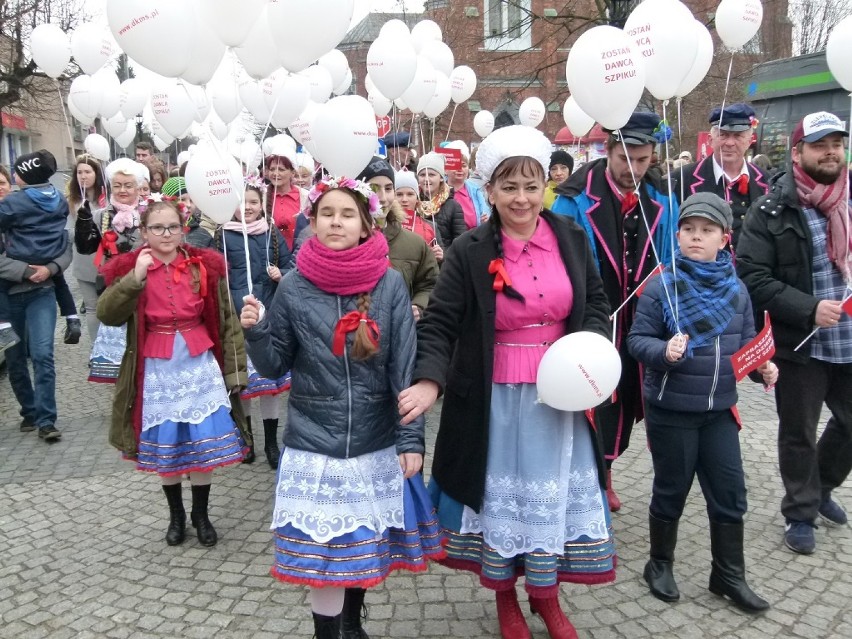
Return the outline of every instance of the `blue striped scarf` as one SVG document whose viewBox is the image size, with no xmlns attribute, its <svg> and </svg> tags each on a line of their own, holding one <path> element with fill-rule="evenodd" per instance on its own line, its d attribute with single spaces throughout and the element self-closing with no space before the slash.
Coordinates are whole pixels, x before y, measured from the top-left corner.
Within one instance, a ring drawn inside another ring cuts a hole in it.
<svg viewBox="0 0 852 639">
<path fill-rule="evenodd" d="M 676 334 L 679 326 L 682 333 L 689 336 L 687 352 L 687 357 L 691 357 L 693 349 L 708 345 L 727 328 L 736 311 L 736 302 L 740 289 L 731 255 L 728 251 L 719 251 L 715 262 L 697 261 L 684 257 L 678 248 L 675 255 L 675 264 L 677 268 L 677 281 L 671 268 L 667 268 L 663 274 L 663 282 L 674 304 L 674 291 L 677 290 L 679 322 L 675 322 L 670 305 L 666 301 L 662 303 L 665 323 L 672 334 Z"/>
</svg>

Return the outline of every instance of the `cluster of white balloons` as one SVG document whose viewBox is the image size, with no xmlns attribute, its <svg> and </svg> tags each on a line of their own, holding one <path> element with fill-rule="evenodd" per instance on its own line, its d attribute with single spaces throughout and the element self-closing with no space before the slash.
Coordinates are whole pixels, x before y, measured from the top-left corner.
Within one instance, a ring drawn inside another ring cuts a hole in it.
<svg viewBox="0 0 852 639">
<path fill-rule="evenodd" d="M 457 105 L 468 100 L 476 89 L 477 80 L 474 71 L 468 66 L 455 66 L 455 57 L 449 46 L 442 41 L 443 35 L 441 29 L 433 20 L 421 20 L 410 30 L 402 20 L 394 19 L 384 24 L 377 39 L 370 46 L 367 57 L 367 76 L 365 82 L 368 93 L 368 99 L 376 115 L 385 116 L 395 104 L 399 110 L 407 109 L 415 114 L 422 114 L 431 119 L 437 118 L 453 102 Z"/>
<path fill-rule="evenodd" d="M 659 101 L 684 97 L 696 88 L 710 69 L 714 52 L 712 39 L 707 29 L 680 0 L 644 0 L 630 15 L 623 30 L 608 26 L 599 26 L 586 31 L 573 45 L 566 64 L 566 77 L 574 104 L 564 108 L 566 123 L 575 135 L 582 136 L 590 118 L 608 129 L 617 129 L 625 124 L 635 109 L 645 88 Z M 722 0 L 716 12 L 716 29 L 723 43 L 733 51 L 742 47 L 756 35 L 762 21 L 763 7 L 760 0 Z M 587 117 L 581 119 L 577 110 Z"/>
</svg>

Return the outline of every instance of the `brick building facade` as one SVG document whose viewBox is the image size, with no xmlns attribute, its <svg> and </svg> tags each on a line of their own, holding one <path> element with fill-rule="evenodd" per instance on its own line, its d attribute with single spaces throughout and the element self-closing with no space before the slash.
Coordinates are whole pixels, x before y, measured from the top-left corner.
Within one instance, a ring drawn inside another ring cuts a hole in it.
<svg viewBox="0 0 852 639">
<path fill-rule="evenodd" d="M 473 118 L 479 110 L 490 110 L 499 124 L 518 123 L 518 108 L 525 98 L 536 95 L 548 105 L 547 115 L 539 128 L 552 139 L 564 124 L 560 110 L 569 93 L 565 77 L 565 64 L 572 42 L 594 24 L 606 23 L 593 0 L 426 0 L 423 14 L 370 14 L 350 32 L 339 48 L 346 54 L 355 77 L 355 91 L 366 96 L 364 84 L 367 51 L 384 23 L 393 18 L 401 18 L 411 25 L 424 18 L 432 19 L 443 28 L 444 40 L 454 52 L 456 65 L 467 64 L 477 73 L 478 87 L 471 100 L 459 106 L 452 123 L 451 137 L 475 143 L 480 140 L 473 130 Z M 729 101 L 739 99 L 744 93 L 743 83 L 755 62 L 790 56 L 792 43 L 791 25 L 787 15 L 788 0 L 764 0 L 764 21 L 760 34 L 735 59 Z M 730 54 L 722 50 L 714 33 L 718 45 L 713 68 L 702 86 L 683 101 L 685 149 L 694 148 L 695 135 L 706 127 L 706 114 L 711 104 L 721 102 Z M 697 18 L 710 26 L 718 0 L 685 0 Z M 438 134 L 446 134 L 453 105 L 436 120 Z M 606 4 L 620 8 L 626 14 L 634 3 L 609 0 Z M 647 93 L 641 108 L 662 109 Z M 411 121 L 404 117 L 403 128 Z"/>
</svg>

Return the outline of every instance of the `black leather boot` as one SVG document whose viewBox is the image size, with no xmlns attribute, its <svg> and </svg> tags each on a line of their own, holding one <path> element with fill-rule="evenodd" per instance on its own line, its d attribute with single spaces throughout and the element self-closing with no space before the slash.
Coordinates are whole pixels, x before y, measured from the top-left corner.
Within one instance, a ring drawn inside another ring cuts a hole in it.
<svg viewBox="0 0 852 639">
<path fill-rule="evenodd" d="M 247 464 L 252 464 L 256 459 L 253 442 L 249 447 L 249 449 L 242 461 L 242 463 Z M 247 414 L 246 418 L 246 428 L 249 434 L 252 435 L 252 441 L 253 437 L 251 422 L 251 416 Z"/>
<path fill-rule="evenodd" d="M 346 588 L 342 616 L 342 639 L 369 639 L 369 635 L 365 631 L 362 626 L 362 608 L 364 611 L 364 618 L 366 618 L 366 609 L 364 605 L 364 601 L 366 590 L 358 588 Z"/>
<path fill-rule="evenodd" d="M 341 614 L 331 617 L 319 614 L 314 612 L 313 616 L 315 631 L 315 639 L 340 639 L 341 633 Z"/>
<path fill-rule="evenodd" d="M 277 439 L 279 419 L 263 419 L 264 433 L 264 450 L 268 463 L 273 470 L 277 469 L 279 464 L 279 459 L 281 454 Z"/>
<path fill-rule="evenodd" d="M 752 614 L 767 610 L 770 606 L 768 602 L 760 597 L 751 590 L 745 579 L 744 553 L 743 549 L 744 527 L 743 523 L 722 523 L 710 521 L 711 538 L 712 567 L 708 590 L 719 596 L 726 596 L 741 609 Z"/>
<path fill-rule="evenodd" d="M 678 520 L 668 521 L 656 518 L 649 511 L 649 526 L 651 547 L 649 560 L 646 564 L 643 574 L 652 594 L 662 601 L 673 602 L 679 599 L 679 591 L 673 575 L 674 552 L 677 541 Z"/>
<path fill-rule="evenodd" d="M 215 546 L 218 540 L 217 534 L 208 517 L 208 503 L 211 486 L 209 485 L 192 485 L 192 508 L 190 517 L 192 524 L 196 529 L 197 537 L 200 544 L 204 546 Z"/>
<path fill-rule="evenodd" d="M 162 488 L 166 496 L 169 507 L 170 515 L 170 520 L 165 537 L 166 543 L 170 546 L 180 545 L 185 539 L 186 515 L 182 499 L 182 488 L 181 483 L 169 485 L 163 485 Z"/>
<path fill-rule="evenodd" d="M 64 335 L 64 344 L 75 344 L 79 343 L 81 335 L 81 322 L 79 318 L 66 318 L 66 329 Z"/>
</svg>

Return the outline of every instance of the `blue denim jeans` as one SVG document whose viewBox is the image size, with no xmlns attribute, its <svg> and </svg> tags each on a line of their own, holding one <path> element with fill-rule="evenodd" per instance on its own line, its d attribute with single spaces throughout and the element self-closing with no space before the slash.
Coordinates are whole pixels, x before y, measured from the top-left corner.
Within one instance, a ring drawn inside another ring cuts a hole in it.
<svg viewBox="0 0 852 639">
<path fill-rule="evenodd" d="M 6 358 L 9 380 L 21 409 L 21 415 L 31 420 L 39 429 L 54 425 L 57 417 L 55 388 L 54 335 L 56 324 L 56 299 L 53 287 L 46 287 L 9 296 L 12 326 L 21 339 L 20 343 L 6 350 Z M 33 364 L 34 380 L 31 380 L 28 365 L 28 354 Z"/>
</svg>

